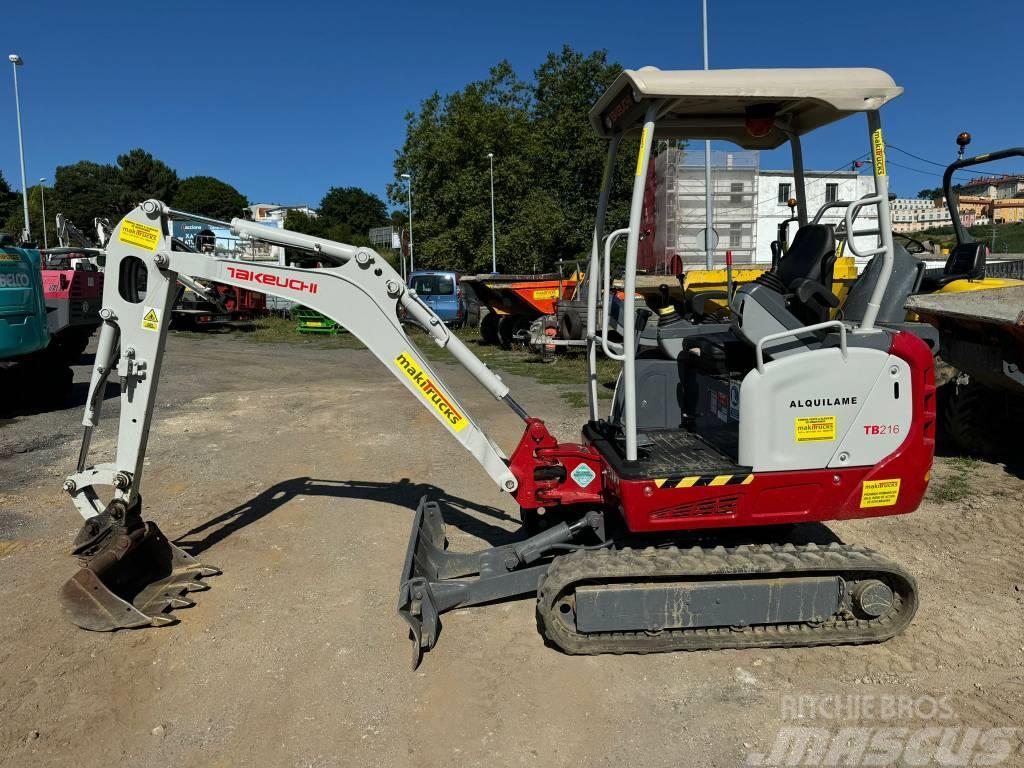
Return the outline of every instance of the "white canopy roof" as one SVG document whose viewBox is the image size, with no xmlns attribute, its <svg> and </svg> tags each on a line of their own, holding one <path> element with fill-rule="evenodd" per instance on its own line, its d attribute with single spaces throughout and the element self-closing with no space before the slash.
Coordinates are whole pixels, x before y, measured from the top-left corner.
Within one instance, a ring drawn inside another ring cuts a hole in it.
<svg viewBox="0 0 1024 768">
<path fill-rule="evenodd" d="M 648 105 L 653 101 L 662 102 L 655 133 L 661 138 L 707 139 L 727 140 L 747 149 L 772 149 L 787 141 L 786 133 L 777 126 L 762 138 L 751 137 L 743 123 L 747 107 L 771 104 L 776 107 L 777 123 L 789 120 L 790 129 L 799 136 L 854 113 L 877 109 L 904 92 L 885 71 L 871 68 L 839 68 L 704 70 L 663 71 L 653 67 L 645 67 L 639 70 L 624 70 L 591 110 L 590 119 L 595 130 L 605 137 L 639 128 Z"/>
</svg>

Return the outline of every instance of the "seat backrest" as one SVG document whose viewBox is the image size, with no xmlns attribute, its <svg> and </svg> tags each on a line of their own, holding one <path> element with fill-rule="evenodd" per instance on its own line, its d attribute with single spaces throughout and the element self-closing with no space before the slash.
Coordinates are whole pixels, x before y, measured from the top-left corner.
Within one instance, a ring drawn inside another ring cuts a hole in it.
<svg viewBox="0 0 1024 768">
<path fill-rule="evenodd" d="M 808 224 L 797 231 L 791 244 L 785 254 L 781 256 L 775 271 L 784 286 L 788 288 L 794 280 L 803 278 L 820 283 L 827 288 L 831 288 L 833 267 L 835 260 L 835 236 L 831 226 L 820 224 Z"/>
<path fill-rule="evenodd" d="M 961 243 L 954 247 L 944 267 L 944 274 L 948 276 L 961 276 L 971 279 L 981 279 L 985 277 L 986 255 L 986 248 L 983 243 L 972 242 L 970 243 Z"/>
<path fill-rule="evenodd" d="M 910 294 L 918 290 L 927 265 L 921 260 L 912 255 L 899 243 L 894 243 L 894 256 L 892 273 L 882 298 L 876 320 L 880 323 L 892 323 L 904 321 L 906 315 L 905 305 Z M 884 254 L 879 254 L 872 258 L 850 289 L 843 306 L 842 313 L 843 319 L 858 323 L 862 321 L 875 286 L 881 274 L 884 261 Z"/>
</svg>

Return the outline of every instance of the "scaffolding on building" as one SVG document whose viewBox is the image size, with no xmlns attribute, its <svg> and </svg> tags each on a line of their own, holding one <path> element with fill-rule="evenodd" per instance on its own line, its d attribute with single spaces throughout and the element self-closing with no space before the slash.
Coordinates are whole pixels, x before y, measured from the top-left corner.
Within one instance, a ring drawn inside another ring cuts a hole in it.
<svg viewBox="0 0 1024 768">
<path fill-rule="evenodd" d="M 399 246 L 399 229 L 393 226 L 369 228 L 368 237 L 373 247 L 378 248 L 387 248 L 397 250 Z"/>
<path fill-rule="evenodd" d="M 668 274 L 705 264 L 705 247 L 703 234 L 706 224 L 704 151 L 692 151 L 683 143 L 659 142 L 659 150 L 655 161 L 656 221 L 654 252 L 658 272 Z M 713 194 L 713 226 L 718 235 L 718 244 L 714 253 L 714 264 L 725 264 L 727 250 L 732 252 L 734 263 L 752 263 L 756 253 L 759 158 L 758 151 L 729 151 L 713 150 L 711 154 L 711 186 Z"/>
</svg>

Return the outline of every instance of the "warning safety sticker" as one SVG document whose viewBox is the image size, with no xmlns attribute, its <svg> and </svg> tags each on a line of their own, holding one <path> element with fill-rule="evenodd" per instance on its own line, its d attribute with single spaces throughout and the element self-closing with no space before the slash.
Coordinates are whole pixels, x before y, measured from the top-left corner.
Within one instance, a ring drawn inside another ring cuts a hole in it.
<svg viewBox="0 0 1024 768">
<path fill-rule="evenodd" d="M 900 478 L 886 480 L 868 481 L 863 482 L 860 506 L 864 508 L 892 506 L 897 502 L 901 482 Z"/>
<path fill-rule="evenodd" d="M 150 251 L 155 251 L 160 238 L 160 229 L 141 223 L 127 220 L 122 223 L 119 236 L 119 240 L 123 242 L 138 246 Z"/>
<path fill-rule="evenodd" d="M 160 318 L 157 308 L 146 306 L 141 327 L 144 329 L 156 331 L 159 329 Z"/>
<path fill-rule="evenodd" d="M 555 287 L 550 289 L 538 289 L 533 291 L 533 298 L 538 300 L 558 298 L 559 294 L 559 290 Z"/>
<path fill-rule="evenodd" d="M 833 415 L 823 416 L 799 417 L 795 419 L 795 439 L 796 443 L 811 442 L 827 442 L 836 440 L 836 417 Z"/>
</svg>

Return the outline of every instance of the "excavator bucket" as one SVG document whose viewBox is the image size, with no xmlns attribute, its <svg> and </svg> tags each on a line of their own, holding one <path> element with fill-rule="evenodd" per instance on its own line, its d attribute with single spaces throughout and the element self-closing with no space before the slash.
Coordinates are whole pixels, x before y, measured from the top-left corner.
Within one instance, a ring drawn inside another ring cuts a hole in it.
<svg viewBox="0 0 1024 768">
<path fill-rule="evenodd" d="M 75 624 L 87 630 L 102 631 L 174 624 L 177 620 L 168 613 L 175 608 L 191 607 L 194 603 L 186 595 L 190 592 L 209 589 L 201 578 L 221 573 L 218 569 L 201 563 L 168 540 L 155 523 L 137 520 L 138 504 L 134 514 L 127 513 L 122 502 L 115 501 L 100 515 L 87 521 L 76 541 L 75 552 L 83 567 L 62 586 L 60 593 L 61 604 Z"/>
</svg>

